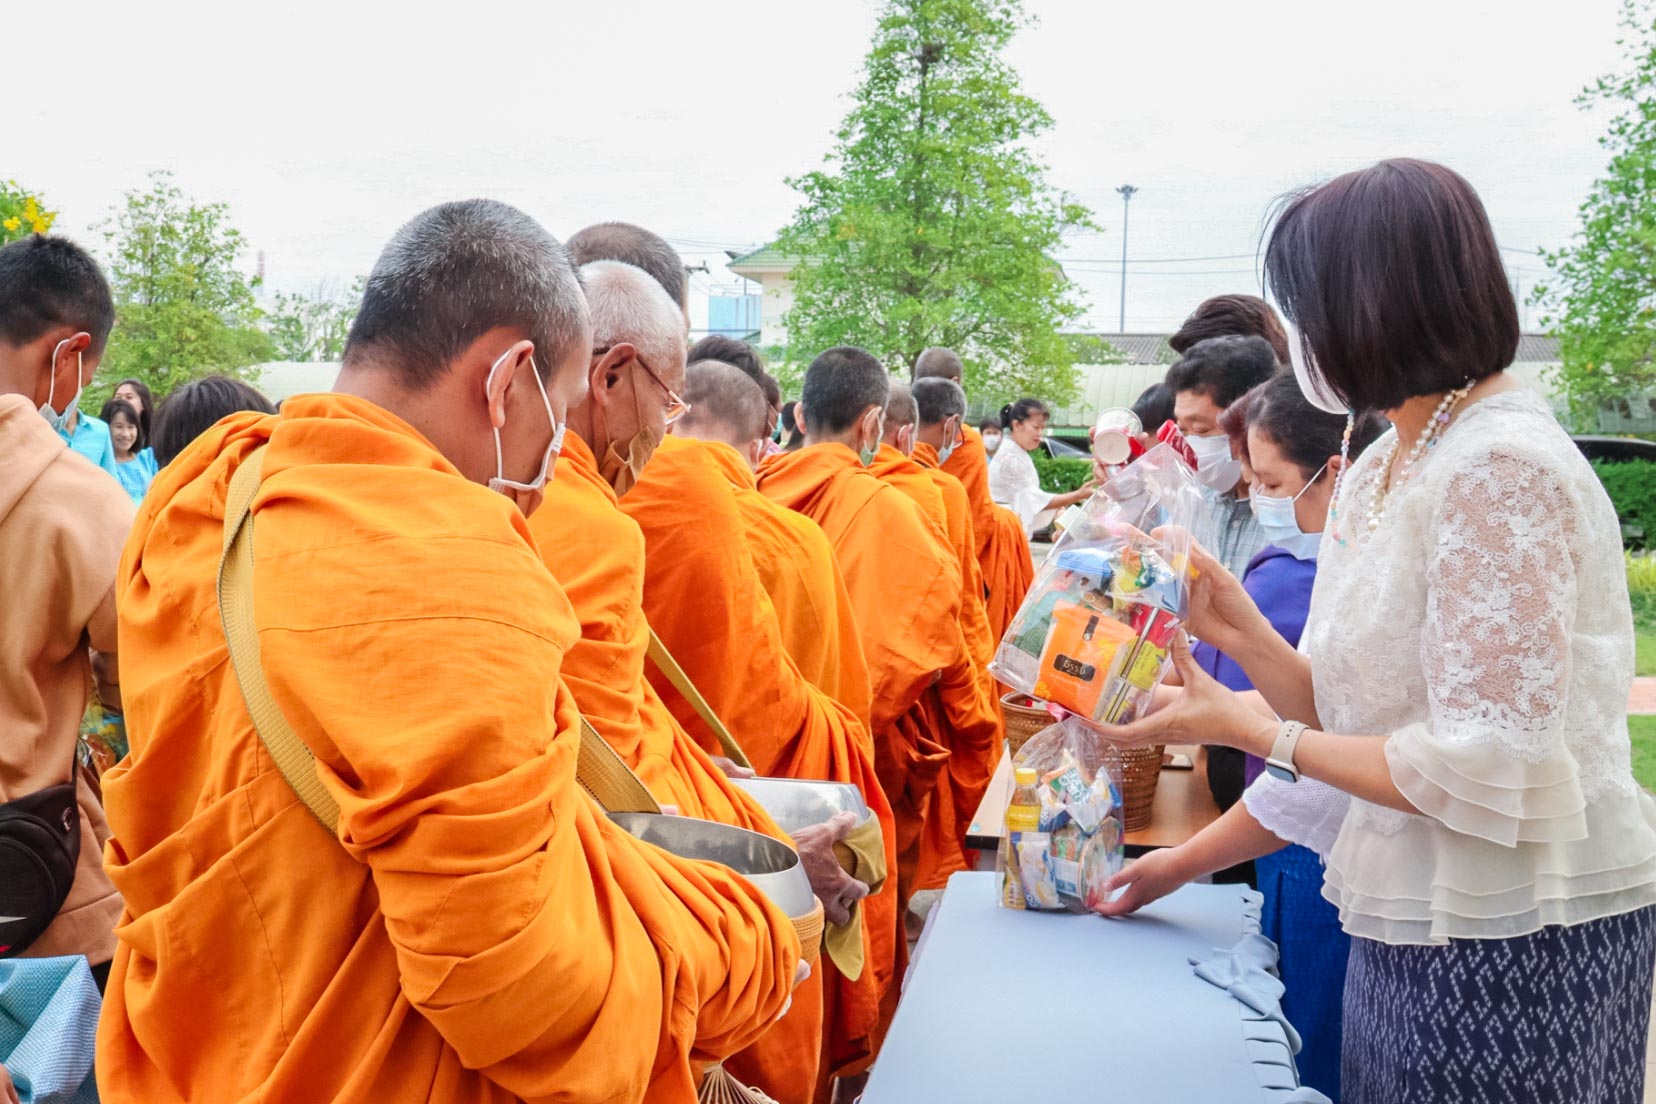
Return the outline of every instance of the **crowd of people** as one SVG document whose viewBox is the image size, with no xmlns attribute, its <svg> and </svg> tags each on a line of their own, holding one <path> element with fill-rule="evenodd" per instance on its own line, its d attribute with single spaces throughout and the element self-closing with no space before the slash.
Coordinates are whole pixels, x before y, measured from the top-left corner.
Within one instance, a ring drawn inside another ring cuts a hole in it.
<svg viewBox="0 0 1656 1104">
<path fill-rule="evenodd" d="M 104 1100 L 689 1100 L 717 1079 L 800 1104 L 856 1099 L 892 1020 L 908 958 L 915 896 L 970 866 L 965 834 L 1005 748 L 1000 693 L 987 665 L 1033 577 L 1028 535 L 1095 491 L 1043 492 L 1032 463 L 1049 411 L 1032 398 L 973 428 L 958 354 L 931 347 L 896 380 L 876 352 L 845 345 L 816 354 L 791 402 L 751 346 L 722 336 L 688 343 L 687 273 L 663 238 L 625 222 L 591 225 L 562 242 L 511 206 L 478 199 L 430 208 L 396 231 L 369 276 L 333 391 L 271 404 L 245 383 L 217 377 L 181 386 L 157 405 L 141 381 L 123 380 L 97 419 L 77 410 L 115 321 L 107 283 L 92 258 L 67 240 L 36 236 L 0 249 L 0 551 L 8 566 L 0 645 L 26 669 L 5 679 L 0 787 L 0 871 L 28 892 L 0 885 L 0 954 L 82 957 L 100 992 L 96 1084 Z M 1247 877 L 1263 890 L 1306 1084 L 1356 1104 L 1428 1099 L 1635 1101 L 1642 1090 L 1656 931 L 1656 808 L 1632 781 L 1623 723 L 1632 636 L 1613 511 L 1544 404 L 1509 380 L 1518 322 L 1485 214 L 1468 184 L 1441 166 L 1400 160 L 1341 177 L 1288 203 L 1266 249 L 1267 278 L 1295 333 L 1258 297 L 1203 302 L 1172 341 L 1179 360 L 1134 406 L 1145 430 L 1175 422 L 1210 498 L 1215 546 L 1195 550 L 1190 633 L 1154 711 L 1106 734 L 1120 743 L 1206 743 L 1221 819 L 1189 841 L 1130 863 L 1109 912 L 1123 916 L 1198 876 Z M 733 872 L 644 845 L 604 814 L 642 808 L 748 829 L 794 848 L 820 908 L 820 932 Z M 752 774 L 855 785 L 872 811 L 788 831 L 739 782 Z M 76 751 L 92 698 L 125 732 L 106 770 Z"/>
</svg>

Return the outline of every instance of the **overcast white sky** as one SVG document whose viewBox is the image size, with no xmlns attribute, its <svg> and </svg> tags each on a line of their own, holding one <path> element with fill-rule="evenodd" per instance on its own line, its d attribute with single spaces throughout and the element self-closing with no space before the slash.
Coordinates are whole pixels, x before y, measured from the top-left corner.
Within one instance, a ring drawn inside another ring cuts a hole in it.
<svg viewBox="0 0 1656 1104">
<path fill-rule="evenodd" d="M 151 168 L 170 168 L 193 197 L 227 201 L 276 289 L 297 290 L 366 272 L 389 233 L 425 205 L 480 194 L 521 205 L 561 238 L 589 222 L 617 217 L 652 227 L 714 271 L 695 278 L 694 324 L 703 326 L 705 293 L 733 284 L 721 249 L 762 244 L 796 205 L 783 178 L 817 166 L 847 108 L 878 8 L 871 0 L 499 2 L 368 4 L 347 0 L 289 0 L 281 5 L 167 0 L 57 0 L 46 39 L 7 51 L 0 173 L 40 190 L 62 211 L 59 229 L 96 244 L 92 229 Z M 1503 245 L 1520 251 L 1559 244 L 1572 232 L 1576 208 L 1604 159 L 1595 142 L 1601 122 L 1570 103 L 1581 85 L 1617 64 L 1615 0 L 1483 3 L 1466 0 L 1391 0 L 1387 4 L 1294 0 L 1183 0 L 1173 3 L 1025 0 L 1038 22 L 1015 42 L 1011 57 L 1057 123 L 1041 143 L 1053 183 L 1090 203 L 1104 232 L 1067 243 L 1065 265 L 1085 288 L 1093 327 L 1116 329 L 1122 182 L 1142 189 L 1132 203 L 1127 330 L 1171 328 L 1206 294 L 1258 288 L 1253 262 L 1267 205 L 1281 191 L 1391 155 L 1417 155 L 1450 163 L 1480 188 Z M 1541 272 L 1538 258 L 1510 252 L 1525 291 Z M 1246 254 L 1243 260 L 1161 261 Z"/>
</svg>

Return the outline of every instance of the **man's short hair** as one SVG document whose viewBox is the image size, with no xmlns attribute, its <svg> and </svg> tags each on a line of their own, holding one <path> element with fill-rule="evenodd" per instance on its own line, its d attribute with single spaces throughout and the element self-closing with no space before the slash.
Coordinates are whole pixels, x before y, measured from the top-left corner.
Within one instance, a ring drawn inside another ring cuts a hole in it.
<svg viewBox="0 0 1656 1104">
<path fill-rule="evenodd" d="M 1486 212 L 1472 185 L 1444 165 L 1397 158 L 1348 174 L 1289 198 L 1276 219 L 1263 260 L 1267 287 L 1295 326 L 1322 379 L 1339 398 L 1358 411 L 1394 409 L 1409 398 L 1444 392 L 1500 372 L 1513 362 L 1519 341 L 1519 321 L 1513 292 Z"/>
<path fill-rule="evenodd" d="M 669 299 L 665 290 L 645 270 L 612 259 L 587 263 L 580 270 L 590 312 L 594 349 L 603 348 L 623 342 L 632 344 L 649 368 L 659 374 L 670 370 L 676 372 L 686 353 L 682 310 Z"/>
<path fill-rule="evenodd" d="M 885 418 L 888 429 L 918 423 L 917 405 L 908 384 L 898 380 L 890 380 L 888 396 L 885 406 Z"/>
<path fill-rule="evenodd" d="M 579 280 L 561 244 L 529 216 L 505 203 L 477 198 L 430 207 L 400 228 L 382 251 L 366 283 L 362 302 L 345 343 L 344 362 L 371 355 L 401 372 L 406 385 L 417 390 L 429 388 L 472 343 L 494 328 L 523 331 L 536 346 L 538 370 L 545 376 L 570 353 L 572 343 L 583 340 L 586 329 L 586 307 Z"/>
<path fill-rule="evenodd" d="M 713 360 L 736 366 L 757 381 L 765 374 L 765 365 L 758 353 L 746 342 L 721 334 L 711 334 L 697 341 L 690 349 L 688 358 L 691 363 L 703 360 Z"/>
<path fill-rule="evenodd" d="M 688 277 L 682 258 L 663 238 L 649 230 L 630 223 L 613 221 L 590 225 L 568 238 L 567 248 L 574 263 L 579 266 L 602 260 L 617 261 L 644 270 L 660 284 L 681 313 L 687 304 Z"/>
<path fill-rule="evenodd" d="M 96 262 L 85 250 L 66 238 L 33 234 L 0 248 L 0 339 L 13 346 L 27 345 L 54 329 L 65 327 L 90 334 L 89 354 L 101 355 L 116 317 L 109 285 Z"/>
<path fill-rule="evenodd" d="M 716 360 L 703 359 L 693 363 L 686 368 L 683 398 L 691 408 L 682 421 L 690 427 L 717 426 L 722 437 L 751 440 L 770 435 L 769 412 L 761 389 L 741 367 Z"/>
<path fill-rule="evenodd" d="M 817 355 L 806 371 L 801 396 L 808 429 L 814 434 L 840 434 L 850 430 L 869 407 L 884 408 L 889 393 L 890 374 L 877 358 L 866 350 L 852 346 L 837 346 Z"/>
<path fill-rule="evenodd" d="M 1175 394 L 1164 379 L 1147 387 L 1131 405 L 1132 412 L 1137 416 L 1144 431 L 1154 434 L 1167 422 L 1174 418 Z"/>
<path fill-rule="evenodd" d="M 940 424 L 950 417 L 959 417 L 964 420 L 967 407 L 965 394 L 960 385 L 949 379 L 933 377 L 916 380 L 910 390 L 917 408 L 918 424 L 924 428 Z"/>
<path fill-rule="evenodd" d="M 1263 338 L 1270 344 L 1279 364 L 1289 364 L 1289 353 L 1286 330 L 1276 312 L 1264 299 L 1248 294 L 1230 294 L 1210 298 L 1199 305 L 1168 340 L 1169 347 L 1181 355 L 1198 342 L 1220 336 L 1257 336 Z"/>
<path fill-rule="evenodd" d="M 240 411 L 256 411 L 267 414 L 276 414 L 276 408 L 263 394 L 245 382 L 223 376 L 210 376 L 178 386 L 161 404 L 156 413 L 152 446 L 157 466 L 164 466 L 182 452 L 199 436 L 222 418 Z"/>
<path fill-rule="evenodd" d="M 762 373 L 757 379 L 769 408 L 779 410 L 782 402 L 780 386 L 777 380 L 768 374 Z"/>
<path fill-rule="evenodd" d="M 961 359 L 953 350 L 943 347 L 929 347 L 921 352 L 913 365 L 912 378 L 916 380 L 935 377 L 950 379 L 959 382 L 963 380 L 963 365 Z"/>
<path fill-rule="evenodd" d="M 1175 395 L 1184 391 L 1205 396 L 1223 410 L 1248 391 L 1268 379 L 1276 371 L 1278 364 L 1269 343 L 1260 337 L 1223 336 L 1195 343 L 1169 370 L 1165 382 Z"/>
</svg>

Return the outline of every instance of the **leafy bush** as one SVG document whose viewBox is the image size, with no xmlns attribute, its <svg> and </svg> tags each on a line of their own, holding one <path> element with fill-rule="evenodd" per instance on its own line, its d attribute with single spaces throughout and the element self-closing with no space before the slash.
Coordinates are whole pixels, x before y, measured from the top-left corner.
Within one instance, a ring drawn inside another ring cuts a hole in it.
<svg viewBox="0 0 1656 1104">
<path fill-rule="evenodd" d="M 1641 460 L 1619 462 L 1596 461 L 1593 465 L 1615 508 L 1621 523 L 1624 545 L 1631 550 L 1656 548 L 1656 462 Z"/>
<path fill-rule="evenodd" d="M 1636 621 L 1645 626 L 1656 626 L 1656 555 L 1627 553 L 1627 582 L 1631 603 Z"/>
<path fill-rule="evenodd" d="M 1092 472 L 1091 460 L 1074 457 L 1061 457 L 1055 458 L 1032 454 L 1031 458 L 1036 467 L 1042 488 L 1055 494 L 1071 491 L 1079 488 Z"/>
</svg>

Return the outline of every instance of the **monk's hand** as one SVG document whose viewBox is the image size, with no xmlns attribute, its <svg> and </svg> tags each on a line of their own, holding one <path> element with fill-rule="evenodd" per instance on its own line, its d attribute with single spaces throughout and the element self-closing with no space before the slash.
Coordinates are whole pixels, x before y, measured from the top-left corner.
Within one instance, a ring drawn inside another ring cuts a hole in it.
<svg viewBox="0 0 1656 1104">
<path fill-rule="evenodd" d="M 20 1097 L 9 1074 L 4 1065 L 0 1063 L 0 1104 L 20 1104 Z"/>
<path fill-rule="evenodd" d="M 830 924 L 844 924 L 850 920 L 852 907 L 869 893 L 869 887 L 845 872 L 834 852 L 834 844 L 846 839 L 856 824 L 855 813 L 840 812 L 821 824 L 804 828 L 793 834 L 792 838 L 815 894 L 823 902 L 825 918 Z"/>
<path fill-rule="evenodd" d="M 1097 910 L 1101 915 L 1112 917 L 1129 915 L 1192 880 L 1184 870 L 1179 848 L 1159 848 L 1131 862 L 1106 883 L 1106 892 L 1113 894 L 1118 890 L 1125 890 Z"/>
<path fill-rule="evenodd" d="M 1171 653 L 1175 670 L 1184 688 L 1175 695 L 1162 696 L 1166 704 L 1125 725 L 1093 724 L 1089 725 L 1119 747 L 1139 747 L 1172 743 L 1222 744 L 1258 754 L 1266 753 L 1275 736 L 1276 725 L 1251 709 L 1235 694 L 1202 670 L 1191 654 L 1189 638 L 1181 631 L 1172 642 Z"/>
<path fill-rule="evenodd" d="M 730 759 L 722 756 L 714 755 L 710 757 L 714 764 L 729 778 L 744 779 L 750 779 L 755 777 L 756 773 L 752 768 L 740 766 Z"/>
</svg>

